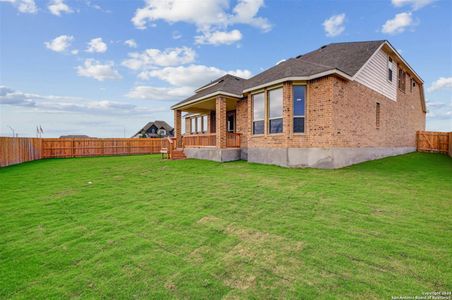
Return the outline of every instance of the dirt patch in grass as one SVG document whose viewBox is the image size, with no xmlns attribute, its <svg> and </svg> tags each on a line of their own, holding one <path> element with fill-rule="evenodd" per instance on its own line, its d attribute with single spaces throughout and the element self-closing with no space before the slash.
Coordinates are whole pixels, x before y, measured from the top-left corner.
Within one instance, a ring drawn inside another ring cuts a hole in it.
<svg viewBox="0 0 452 300">
<path fill-rule="evenodd" d="M 262 288 L 262 282 L 268 282 L 268 278 L 272 278 L 272 286 L 287 287 L 295 280 L 297 274 L 302 271 L 302 263 L 299 257 L 303 249 L 303 243 L 290 240 L 284 237 L 231 223 L 214 216 L 205 216 L 196 223 L 224 232 L 224 233 L 237 239 L 237 243 L 233 247 L 228 249 L 222 254 L 221 261 L 224 266 L 225 273 L 221 275 L 224 284 L 232 288 L 242 290 L 253 289 L 258 287 Z M 193 251 L 190 256 L 195 260 L 200 259 L 201 254 L 208 249 L 201 247 Z"/>
</svg>

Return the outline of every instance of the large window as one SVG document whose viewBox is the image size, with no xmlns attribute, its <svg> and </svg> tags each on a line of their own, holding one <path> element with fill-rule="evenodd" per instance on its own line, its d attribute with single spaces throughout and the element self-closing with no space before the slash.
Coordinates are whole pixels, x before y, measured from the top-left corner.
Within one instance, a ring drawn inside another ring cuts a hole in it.
<svg viewBox="0 0 452 300">
<path fill-rule="evenodd" d="M 268 129 L 269 127 L 269 133 L 283 133 L 283 92 L 282 88 L 277 88 L 279 89 L 270 90 L 268 93 L 269 120 Z"/>
<path fill-rule="evenodd" d="M 264 134 L 264 122 L 265 118 L 264 105 L 264 93 L 259 93 L 261 94 L 257 94 L 253 95 L 253 134 Z"/>
<path fill-rule="evenodd" d="M 306 87 L 304 86 L 293 86 L 293 132 L 296 133 L 304 133 L 305 129 L 305 107 L 306 91 Z"/>
<path fill-rule="evenodd" d="M 391 83 L 393 79 L 393 61 L 391 57 L 389 57 L 388 62 L 388 79 Z"/>
<path fill-rule="evenodd" d="M 207 116 L 205 115 L 203 116 L 202 117 L 202 129 L 203 133 L 206 133 L 207 131 Z"/>
<path fill-rule="evenodd" d="M 197 117 L 196 120 L 197 118 L 197 133 L 201 133 L 202 131 L 202 121 L 201 117 Z"/>
<path fill-rule="evenodd" d="M 190 129 L 192 130 L 190 130 L 192 134 L 196 132 L 196 118 L 191 118 L 191 127 Z"/>
</svg>

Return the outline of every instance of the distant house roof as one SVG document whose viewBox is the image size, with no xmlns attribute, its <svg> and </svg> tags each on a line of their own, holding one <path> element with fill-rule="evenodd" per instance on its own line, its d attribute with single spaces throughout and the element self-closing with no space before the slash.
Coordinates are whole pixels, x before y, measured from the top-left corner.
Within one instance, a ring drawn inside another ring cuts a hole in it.
<svg viewBox="0 0 452 300">
<path fill-rule="evenodd" d="M 379 40 L 375 41 L 353 42 L 333 43 L 323 46 L 316 50 L 286 60 L 262 72 L 247 80 L 227 74 L 196 90 L 194 95 L 172 106 L 173 109 L 186 104 L 211 97 L 218 94 L 233 96 L 240 98 L 245 93 L 268 85 L 290 80 L 309 80 L 333 74 L 352 80 L 359 70 L 363 67 L 376 51 L 385 44 L 396 53 L 396 54 L 421 81 L 422 80 L 411 68 L 386 40 Z"/>
<path fill-rule="evenodd" d="M 96 137 L 91 137 L 87 135 L 63 135 L 58 138 L 94 138 Z"/>
<path fill-rule="evenodd" d="M 159 129 L 165 129 L 168 133 L 173 130 L 173 127 L 172 127 L 167 123 L 164 121 L 160 120 L 156 120 L 156 121 L 149 122 L 141 129 L 137 132 L 134 136 L 147 132 L 153 125 Z"/>
</svg>

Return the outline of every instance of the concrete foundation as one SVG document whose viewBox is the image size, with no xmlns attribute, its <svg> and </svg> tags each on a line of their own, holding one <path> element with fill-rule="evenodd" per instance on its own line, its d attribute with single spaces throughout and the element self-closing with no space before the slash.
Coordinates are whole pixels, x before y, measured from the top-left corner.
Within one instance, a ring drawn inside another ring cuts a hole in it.
<svg viewBox="0 0 452 300">
<path fill-rule="evenodd" d="M 314 168 L 333 169 L 340 168 L 366 161 L 371 160 L 408 153 L 417 151 L 415 147 L 394 147 L 392 148 L 244 148 L 240 149 L 236 148 L 227 148 L 223 149 L 213 148 L 185 148 L 184 153 L 188 158 L 192 158 L 224 162 L 239 160 L 248 160 L 248 162 L 278 165 L 278 166 L 299 168 L 308 167 Z"/>
<path fill-rule="evenodd" d="M 220 162 L 236 161 L 241 159 L 241 150 L 238 148 L 226 148 L 220 149 L 211 147 L 213 148 L 184 148 L 184 154 L 189 158 L 209 160 Z"/>
<path fill-rule="evenodd" d="M 277 165 L 285 167 L 305 167 L 331 169 L 339 168 L 366 161 L 373 160 L 385 157 L 399 155 L 416 151 L 416 147 L 396 147 L 392 148 L 248 148 L 248 161 L 251 162 Z"/>
</svg>

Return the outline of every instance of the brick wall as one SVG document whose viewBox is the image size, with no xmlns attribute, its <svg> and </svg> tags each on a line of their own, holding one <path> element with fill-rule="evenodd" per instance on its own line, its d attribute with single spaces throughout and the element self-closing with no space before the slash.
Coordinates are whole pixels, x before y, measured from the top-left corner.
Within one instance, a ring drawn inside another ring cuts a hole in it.
<svg viewBox="0 0 452 300">
<path fill-rule="evenodd" d="M 245 141 L 241 146 L 250 148 L 313 147 L 325 148 L 336 147 L 415 147 L 415 131 L 425 129 L 425 114 L 422 110 L 421 101 L 421 86 L 417 84 L 411 93 L 408 85 L 405 93 L 398 90 L 397 101 L 393 101 L 357 82 L 345 81 L 334 76 L 329 76 L 307 82 L 307 92 L 304 134 L 296 134 L 292 132 L 293 125 L 292 102 L 292 83 L 283 84 L 283 108 L 284 132 L 280 134 L 268 134 L 257 136 L 252 136 L 252 103 L 250 95 L 239 102 L 237 109 L 237 129 L 242 134 Z M 380 103 L 380 125 L 378 130 L 376 126 L 376 102 Z M 247 120 L 242 120 L 246 114 Z"/>
<path fill-rule="evenodd" d="M 248 127 L 250 122 L 248 122 L 248 102 L 246 98 L 237 102 L 236 109 L 236 132 L 241 134 L 241 147 L 246 148 L 247 148 Z"/>
<path fill-rule="evenodd" d="M 334 82 L 333 120 L 334 128 L 334 144 L 340 147 L 415 147 L 416 143 L 416 130 L 425 130 L 425 114 L 422 110 L 421 97 L 421 86 L 417 84 L 412 90 L 407 86 L 405 93 L 397 89 L 397 101 L 394 101 L 376 92 L 357 82 L 344 81 L 335 77 Z M 377 129 L 376 118 L 376 103 L 380 103 L 380 125 Z"/>
<path fill-rule="evenodd" d="M 305 134 L 293 133 L 292 85 L 291 82 L 283 84 L 283 133 L 279 134 L 266 134 L 262 136 L 253 136 L 250 127 L 248 131 L 248 147 L 255 147 L 259 148 L 272 147 L 278 148 L 285 147 L 331 147 L 331 137 L 333 129 L 332 120 L 333 77 L 325 77 L 307 83 L 307 93 L 305 119 Z M 252 102 L 249 96 L 248 105 L 249 112 L 248 115 L 252 120 Z"/>
</svg>

